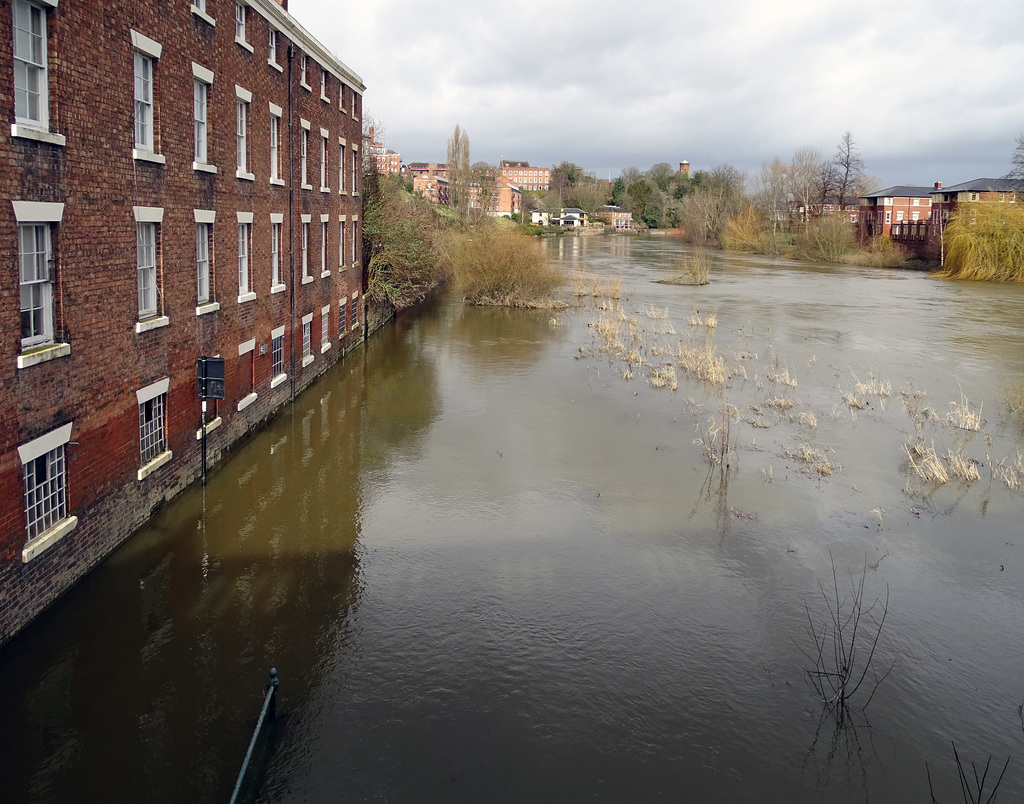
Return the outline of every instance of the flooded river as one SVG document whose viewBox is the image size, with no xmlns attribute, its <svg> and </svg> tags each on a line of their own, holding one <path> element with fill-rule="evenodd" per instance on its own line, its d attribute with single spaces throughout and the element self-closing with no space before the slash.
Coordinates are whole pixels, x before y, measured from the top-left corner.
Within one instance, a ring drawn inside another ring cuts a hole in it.
<svg viewBox="0 0 1024 804">
<path fill-rule="evenodd" d="M 4 801 L 227 801 L 262 701 L 267 668 L 280 669 L 282 714 L 262 772 L 261 801 L 522 802 L 760 801 L 789 802 L 930 801 L 927 762 L 937 801 L 962 801 L 951 741 L 965 761 L 1009 763 L 999 800 L 1024 800 L 1024 531 L 1024 490 L 1013 488 L 1023 429 L 1003 404 L 1007 385 L 1024 377 L 1024 288 L 939 282 L 926 275 L 720 255 L 705 288 L 660 284 L 687 248 L 672 239 L 608 237 L 547 241 L 553 257 L 585 277 L 565 289 L 566 311 L 471 309 L 445 299 L 389 325 L 214 471 L 206 488 L 191 488 L 0 654 L 5 700 L 0 759 Z M 888 593 L 888 612 L 874 655 L 879 675 L 892 668 L 864 711 L 862 693 L 839 729 L 806 679 L 815 651 L 807 629 L 829 621 L 818 583 L 831 584 L 834 564 L 843 600 L 864 571 L 865 608 Z M 931 447 L 952 476 L 943 485 L 917 477 Z M 700 355 L 722 368 L 722 382 L 698 379 Z M 981 478 L 961 480 L 949 466 L 957 456 Z"/>
</svg>

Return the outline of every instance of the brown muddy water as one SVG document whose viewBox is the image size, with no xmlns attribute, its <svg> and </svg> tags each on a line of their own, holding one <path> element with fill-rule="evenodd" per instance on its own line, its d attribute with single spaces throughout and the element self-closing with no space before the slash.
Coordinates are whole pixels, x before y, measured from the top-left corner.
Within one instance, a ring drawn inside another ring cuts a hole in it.
<svg viewBox="0 0 1024 804">
<path fill-rule="evenodd" d="M 268 666 L 281 670 L 282 715 L 262 764 L 260 801 L 522 802 L 756 801 L 789 802 L 930 801 L 926 762 L 939 802 L 962 802 L 951 740 L 965 761 L 1010 763 L 998 800 L 1024 800 L 1024 531 L 1024 490 L 1011 488 L 1023 430 L 1002 404 L 1006 385 L 1024 376 L 1024 288 L 938 282 L 921 273 L 820 266 L 719 255 L 708 287 L 660 285 L 686 247 L 668 239 L 596 238 L 547 242 L 554 257 L 594 278 L 564 312 L 529 312 L 468 308 L 445 300 L 389 326 L 215 470 L 206 489 L 193 487 L 0 654 L 4 694 L 0 766 L 4 801 L 227 801 L 258 713 Z M 866 564 L 865 602 L 889 595 L 888 615 L 875 653 L 881 670 L 894 665 L 867 708 L 838 730 L 806 681 L 807 622 L 828 616 L 817 584 L 829 581 L 834 560 L 844 594 Z M 915 477 L 904 444 L 961 455 L 981 478 L 930 484 Z M 687 358 L 711 346 L 728 376 L 721 384 L 695 379 L 682 369 Z M 722 406 L 734 408 L 725 463 L 711 465 L 697 439 L 721 453 Z M 959 429 L 947 420 L 956 412 L 981 413 L 980 431 Z"/>
</svg>

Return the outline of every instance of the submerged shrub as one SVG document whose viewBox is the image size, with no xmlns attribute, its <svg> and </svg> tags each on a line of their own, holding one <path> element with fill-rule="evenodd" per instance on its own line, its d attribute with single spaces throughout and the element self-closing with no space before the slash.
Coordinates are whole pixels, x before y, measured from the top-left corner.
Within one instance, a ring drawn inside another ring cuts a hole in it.
<svg viewBox="0 0 1024 804">
<path fill-rule="evenodd" d="M 466 303 L 518 307 L 542 307 L 557 306 L 550 296 L 565 280 L 563 273 L 550 263 L 540 243 L 513 227 L 503 226 L 491 221 L 483 221 L 471 228 L 447 233 L 444 239 L 444 259 Z"/>
<path fill-rule="evenodd" d="M 902 246 L 887 236 L 880 236 L 871 239 L 865 247 L 859 248 L 847 254 L 843 261 L 848 263 L 870 267 L 889 268 L 905 267 L 909 260 L 909 252 Z"/>
<path fill-rule="evenodd" d="M 1021 204 L 989 203 L 965 203 L 954 212 L 944 233 L 944 267 L 937 275 L 944 278 L 965 280 L 1024 281 L 1024 209 Z"/>
<path fill-rule="evenodd" d="M 852 226 L 843 216 L 832 215 L 814 219 L 808 222 L 804 231 L 796 237 L 796 254 L 800 259 L 831 263 L 841 262 L 846 254 L 854 247 L 854 232 Z"/>
</svg>

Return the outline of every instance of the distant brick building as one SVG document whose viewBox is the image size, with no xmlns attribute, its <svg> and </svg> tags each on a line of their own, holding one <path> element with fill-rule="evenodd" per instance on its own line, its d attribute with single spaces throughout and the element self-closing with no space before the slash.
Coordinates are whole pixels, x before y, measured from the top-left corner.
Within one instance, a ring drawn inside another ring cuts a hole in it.
<svg viewBox="0 0 1024 804">
<path fill-rule="evenodd" d="M 930 216 L 932 187 L 904 186 L 895 186 L 861 196 L 858 220 L 858 233 L 862 241 L 879 236 L 891 236 L 894 225 L 917 223 L 925 224 Z"/>
<path fill-rule="evenodd" d="M 381 175 L 401 174 L 401 154 L 386 147 L 375 139 L 375 132 L 374 127 L 369 127 L 369 141 L 363 144 L 375 172 Z"/>
<path fill-rule="evenodd" d="M 0 72 L 7 83 L 0 104 L 11 130 L 0 142 L 0 179 L 7 202 L 0 205 L 0 235 L 9 256 L 0 288 L 0 609 L 1 644 L 126 539 L 156 508 L 198 477 L 202 415 L 196 389 L 196 357 L 219 354 L 226 362 L 225 400 L 210 403 L 205 425 L 212 462 L 363 338 L 360 198 L 361 80 L 273 0 L 204 0 L 167 4 L 42 0 L 12 0 L 13 13 L 0 14 Z"/>
<path fill-rule="evenodd" d="M 633 231 L 632 213 L 618 206 L 611 205 L 605 205 L 596 210 L 595 216 L 609 225 L 616 231 Z"/>
<path fill-rule="evenodd" d="M 497 176 L 499 181 L 506 185 L 511 184 L 523 191 L 546 191 L 550 189 L 551 172 L 549 168 L 531 168 L 528 161 L 517 161 L 501 160 Z"/>
</svg>

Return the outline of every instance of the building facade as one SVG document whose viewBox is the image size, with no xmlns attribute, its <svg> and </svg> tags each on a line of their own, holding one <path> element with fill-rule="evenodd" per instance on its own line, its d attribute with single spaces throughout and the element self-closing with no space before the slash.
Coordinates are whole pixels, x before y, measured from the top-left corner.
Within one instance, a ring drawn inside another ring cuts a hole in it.
<svg viewBox="0 0 1024 804">
<path fill-rule="evenodd" d="M 504 159 L 500 161 L 497 178 L 504 186 L 513 185 L 522 191 L 548 191 L 550 187 L 551 172 L 549 168 L 531 168 L 528 161 L 510 161 Z"/>
<path fill-rule="evenodd" d="M 904 224 L 920 223 L 924 225 L 928 220 L 930 215 L 932 187 L 905 186 L 894 186 L 876 192 L 863 195 L 860 199 L 860 211 L 857 222 L 860 239 L 864 241 L 880 236 L 892 236 L 894 225 L 897 232 L 902 231 Z"/>
<path fill-rule="evenodd" d="M 360 202 L 362 81 L 273 0 L 198 0 L 174 5 L 58 0 L 14 0 L 0 21 L 2 49 L 0 108 L 11 126 L 0 141 L 4 203 L 0 203 L 0 234 L 9 257 L 0 293 L 0 491 L 0 643 L 4 642 L 131 535 L 160 505 L 198 478 L 204 424 L 211 464 L 363 338 Z M 225 360 L 224 398 L 202 411 L 196 388 L 197 357 L 220 356 Z"/>
</svg>

